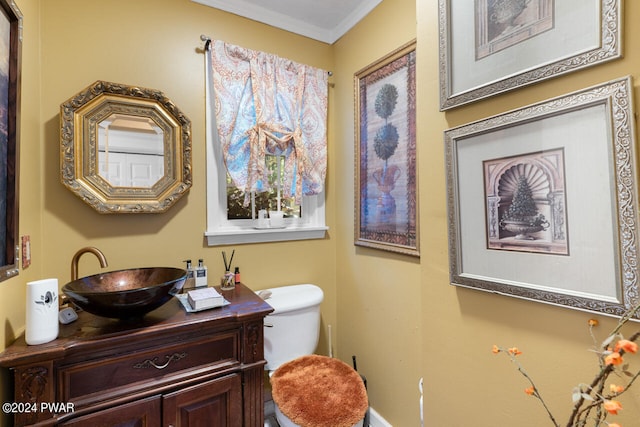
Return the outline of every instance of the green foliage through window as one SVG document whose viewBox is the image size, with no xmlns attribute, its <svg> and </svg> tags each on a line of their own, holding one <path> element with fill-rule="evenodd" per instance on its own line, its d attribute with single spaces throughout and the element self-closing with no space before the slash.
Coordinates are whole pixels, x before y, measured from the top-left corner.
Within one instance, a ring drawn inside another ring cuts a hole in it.
<svg viewBox="0 0 640 427">
<path fill-rule="evenodd" d="M 284 167 L 285 156 L 279 156 L 267 155 L 265 159 L 266 165 L 269 172 L 268 176 L 270 191 L 257 192 L 252 195 L 249 206 L 243 206 L 245 197 L 245 192 L 234 186 L 228 172 L 227 176 L 227 219 L 231 220 L 238 219 L 250 219 L 257 218 L 257 212 L 262 209 L 269 211 L 273 211 L 277 210 L 279 191 L 282 187 L 282 171 Z M 294 197 L 280 197 L 281 210 L 284 212 L 284 218 L 297 218 L 301 217 L 301 206 L 296 204 Z"/>
</svg>

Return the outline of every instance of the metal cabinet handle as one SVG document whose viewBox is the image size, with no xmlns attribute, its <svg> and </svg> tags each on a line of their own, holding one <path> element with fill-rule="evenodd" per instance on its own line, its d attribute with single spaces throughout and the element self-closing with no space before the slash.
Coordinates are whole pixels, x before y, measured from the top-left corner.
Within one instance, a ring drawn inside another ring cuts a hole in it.
<svg viewBox="0 0 640 427">
<path fill-rule="evenodd" d="M 160 365 L 156 364 L 157 356 L 152 359 L 146 359 L 145 361 L 135 364 L 133 367 L 137 369 L 141 369 L 146 368 L 153 367 L 157 369 L 163 369 L 167 367 L 172 361 L 177 361 L 186 357 L 188 353 L 175 353 L 171 355 L 166 355 L 165 358 L 167 359 L 166 363 Z"/>
</svg>

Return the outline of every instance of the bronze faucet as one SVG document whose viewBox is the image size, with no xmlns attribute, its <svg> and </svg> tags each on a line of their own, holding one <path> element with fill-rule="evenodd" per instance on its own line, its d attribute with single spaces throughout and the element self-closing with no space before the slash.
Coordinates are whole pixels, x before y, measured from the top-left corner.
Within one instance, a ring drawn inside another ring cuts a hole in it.
<svg viewBox="0 0 640 427">
<path fill-rule="evenodd" d="M 106 258 L 102 252 L 98 249 L 94 247 L 86 247 L 77 251 L 73 257 L 71 263 L 71 281 L 77 280 L 78 276 L 78 263 L 81 256 L 85 253 L 89 252 L 94 254 L 98 259 L 102 268 L 108 267 L 108 264 Z"/>
</svg>

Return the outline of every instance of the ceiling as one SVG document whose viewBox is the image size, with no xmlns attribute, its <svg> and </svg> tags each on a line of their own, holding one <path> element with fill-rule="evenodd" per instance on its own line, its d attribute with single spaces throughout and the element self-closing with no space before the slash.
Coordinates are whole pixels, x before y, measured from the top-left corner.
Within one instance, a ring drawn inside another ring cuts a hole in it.
<svg viewBox="0 0 640 427">
<path fill-rule="evenodd" d="M 330 44 L 335 42 L 379 4 L 383 0 L 191 0 L 193 1 L 238 15 L 317 40 Z"/>
</svg>

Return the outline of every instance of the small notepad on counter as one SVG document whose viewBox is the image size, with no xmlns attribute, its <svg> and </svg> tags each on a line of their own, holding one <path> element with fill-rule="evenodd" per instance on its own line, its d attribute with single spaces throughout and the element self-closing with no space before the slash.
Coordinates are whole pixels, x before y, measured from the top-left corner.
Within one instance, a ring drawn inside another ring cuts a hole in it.
<svg viewBox="0 0 640 427">
<path fill-rule="evenodd" d="M 223 305 L 225 301 L 223 297 L 213 288 L 208 287 L 207 288 L 203 288 L 192 290 L 187 293 L 187 298 L 190 305 L 192 309 L 197 310 L 202 310 L 202 309 L 218 307 Z"/>
</svg>

